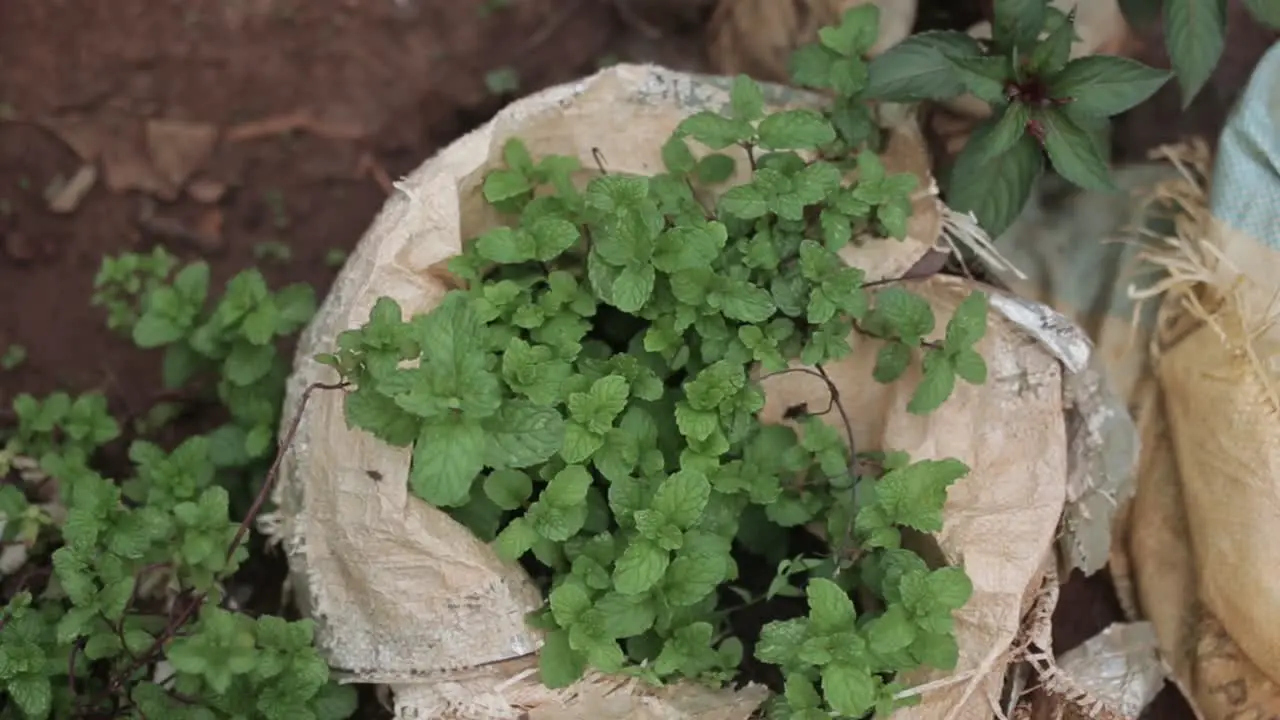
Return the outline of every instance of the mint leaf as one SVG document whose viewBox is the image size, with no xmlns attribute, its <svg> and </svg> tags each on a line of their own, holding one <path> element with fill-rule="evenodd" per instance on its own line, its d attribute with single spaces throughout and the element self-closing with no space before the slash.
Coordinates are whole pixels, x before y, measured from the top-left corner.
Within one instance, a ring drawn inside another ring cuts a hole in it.
<svg viewBox="0 0 1280 720">
<path fill-rule="evenodd" d="M 1242 0 L 1245 6 L 1257 21 L 1273 29 L 1280 29 L 1280 6 L 1269 0 Z"/>
<path fill-rule="evenodd" d="M 845 57 L 859 57 L 871 49 L 877 38 L 880 20 L 880 8 L 874 4 L 866 4 L 849 8 L 843 13 L 840 24 L 836 26 L 820 28 L 818 34 L 821 44 L 831 50 Z"/>
<path fill-rule="evenodd" d="M 834 663 L 824 667 L 822 671 L 822 689 L 824 697 L 833 710 L 845 717 L 863 717 L 875 706 L 879 690 L 880 680 L 869 673 L 865 668 L 843 663 Z"/>
<path fill-rule="evenodd" d="M 957 211 L 973 213 L 982 228 L 993 238 L 997 238 L 1013 224 L 1028 201 L 1036 181 L 1043 171 L 1043 153 L 1034 138 L 1026 133 L 1002 154 L 990 155 L 985 151 L 986 136 L 994 132 L 994 121 L 988 120 L 978 127 L 955 161 L 946 183 L 948 203 Z"/>
<path fill-rule="evenodd" d="M 424 424 L 415 444 L 409 478 L 410 486 L 416 496 L 437 507 L 452 507 L 464 505 L 469 498 L 472 483 L 482 470 L 486 443 L 485 431 L 478 422 L 457 421 Z"/>
<path fill-rule="evenodd" d="M 1182 90 L 1183 108 L 1187 108 L 1211 76 L 1221 57 L 1225 48 L 1227 7 L 1225 0 L 1166 0 L 1164 7 L 1164 38 L 1171 62 Z"/>
<path fill-rule="evenodd" d="M 760 190 L 750 185 L 741 185 L 728 189 L 719 200 L 719 209 L 721 213 L 747 220 L 757 218 L 765 215 L 769 208 L 768 201 Z"/>
<path fill-rule="evenodd" d="M 710 111 L 701 111 L 683 120 L 677 128 L 677 134 L 690 137 L 713 150 L 720 150 L 730 146 L 750 141 L 756 134 L 749 121 L 738 118 L 727 118 Z"/>
<path fill-rule="evenodd" d="M 1031 72 L 1042 77 L 1059 72 L 1070 60 L 1070 50 L 1077 37 L 1075 30 L 1075 19 L 1076 11 L 1073 7 L 1070 13 L 1049 32 L 1048 36 L 1037 45 L 1031 54 L 1028 65 Z"/>
<path fill-rule="evenodd" d="M 940 407 L 954 393 L 956 373 L 951 357 L 939 351 L 931 351 L 925 356 L 923 376 L 907 406 L 908 412 L 919 415 L 930 413 Z"/>
<path fill-rule="evenodd" d="M 955 354 L 952 359 L 952 363 L 956 376 L 971 384 L 985 384 L 988 374 L 987 365 L 983 357 L 972 349 L 965 349 Z"/>
<path fill-rule="evenodd" d="M 1032 118 L 1030 110 L 1025 104 L 1015 102 L 996 110 L 996 117 L 990 131 L 971 138 L 968 145 L 979 143 L 971 152 L 985 162 L 1010 152 L 1026 135 L 1028 125 Z"/>
<path fill-rule="evenodd" d="M 509 400 L 495 414 L 484 421 L 485 445 L 483 449 L 484 464 L 497 469 L 530 467 L 551 458 L 561 447 L 566 431 L 562 416 L 557 411 L 520 400 Z"/>
<path fill-rule="evenodd" d="M 506 469 L 495 471 L 485 478 L 484 485 L 485 494 L 495 505 L 504 510 L 514 510 L 522 507 L 527 500 L 532 496 L 533 486 L 531 478 L 522 471 Z"/>
<path fill-rule="evenodd" d="M 1109 117 L 1122 113 L 1147 100 L 1159 90 L 1171 76 L 1169 72 L 1152 68 L 1128 58 L 1104 55 L 1093 55 L 1072 60 L 1048 81 L 1048 91 L 1051 97 L 1068 103 L 1072 112 L 1099 117 Z"/>
<path fill-rule="evenodd" d="M 1045 27 L 1048 3 L 1044 0 L 993 0 L 994 15 L 993 36 L 998 48 L 1006 51 L 1016 49 L 1022 51 L 1029 50 Z"/>
<path fill-rule="evenodd" d="M 665 479 L 656 490 L 651 506 L 653 510 L 660 512 L 667 521 L 685 529 L 692 527 L 699 519 L 710 497 L 711 487 L 705 475 L 694 470 L 682 470 Z"/>
<path fill-rule="evenodd" d="M 524 174 L 515 170 L 495 170 L 487 175 L 483 181 L 482 190 L 485 199 L 491 203 L 498 203 L 520 197 L 532 191 L 532 187 Z"/>
<path fill-rule="evenodd" d="M 740 74 L 734 78 L 730 93 L 730 101 L 733 114 L 736 119 L 751 121 L 759 120 L 764 113 L 764 107 L 765 101 L 763 92 L 759 84 L 748 76 Z"/>
<path fill-rule="evenodd" d="M 654 266 L 647 265 L 629 265 L 623 269 L 614 282 L 611 291 L 613 299 L 612 304 L 620 310 L 630 313 L 639 312 L 649 300 L 653 291 L 655 280 Z"/>
<path fill-rule="evenodd" d="M 1012 75 L 1008 59 L 1002 56 L 958 56 L 949 58 L 965 88 L 977 98 L 994 105 L 1002 103 L 1005 99 L 1006 84 Z"/>
<path fill-rule="evenodd" d="M 1051 109 L 1039 113 L 1037 119 L 1044 129 L 1044 148 L 1054 168 L 1063 178 L 1084 189 L 1100 191 L 1111 191 L 1116 188 L 1111 180 L 1107 160 L 1100 155 L 1099 148 L 1093 137 L 1067 113 Z"/>
<path fill-rule="evenodd" d="M 951 58 L 976 57 L 983 51 L 977 41 L 966 33 L 958 31 L 933 31 L 911 35 L 869 62 L 869 82 L 864 94 L 868 97 L 889 102 L 910 103 L 928 100 L 945 100 L 963 94 L 965 86 L 952 62 Z"/>
<path fill-rule="evenodd" d="M 539 672 L 541 681 L 547 688 L 556 689 L 569 687 L 582 677 L 586 666 L 584 658 L 571 648 L 569 641 L 569 632 L 562 630 L 556 630 L 547 634 L 539 654 Z"/>
<path fill-rule="evenodd" d="M 779 150 L 796 150 L 815 149 L 834 141 L 836 137 L 835 130 L 822 115 L 812 110 L 802 109 L 794 109 L 771 114 L 760 122 L 758 128 L 761 146 L 768 149 Z"/>
<path fill-rule="evenodd" d="M 829 634 L 853 628 L 857 617 L 853 602 L 844 589 L 835 583 L 824 578 L 814 578 L 810 582 L 806 591 L 809 609 L 809 617 L 815 632 Z"/>
<path fill-rule="evenodd" d="M 969 348 L 984 337 L 987 329 L 988 300 L 986 294 L 980 291 L 973 291 L 959 304 L 947 326 L 944 338 L 945 348 L 956 350 Z"/>
<path fill-rule="evenodd" d="M 616 591 L 625 595 L 636 595 L 646 592 L 658 583 L 666 572 L 670 562 L 670 554 L 650 541 L 638 540 L 631 543 L 619 558 L 612 573 Z"/>
</svg>

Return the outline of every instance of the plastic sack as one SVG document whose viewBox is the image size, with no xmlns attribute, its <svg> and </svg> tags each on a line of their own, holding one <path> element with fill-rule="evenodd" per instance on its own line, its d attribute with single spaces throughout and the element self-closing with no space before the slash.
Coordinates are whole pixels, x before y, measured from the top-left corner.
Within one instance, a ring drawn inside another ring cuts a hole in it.
<svg viewBox="0 0 1280 720">
<path fill-rule="evenodd" d="M 599 157 L 610 171 L 651 173 L 662 169 L 659 147 L 685 116 L 727 104 L 729 80 L 679 73 L 651 66 L 618 65 L 576 83 L 551 88 L 511 104 L 487 124 L 454 142 L 405 178 L 353 252 L 300 343 L 284 412 L 298 424 L 283 461 L 271 533 L 284 544 L 301 607 L 317 621 L 317 642 L 330 663 L 349 680 L 390 685 L 398 717 L 487 718 L 686 718 L 744 720 L 766 697 L 762 687 L 715 691 L 684 685 L 655 689 L 624 678 L 592 676 L 563 692 L 544 689 L 535 674 L 540 637 L 523 620 L 542 600 L 523 569 L 503 563 L 462 525 L 407 493 L 410 450 L 394 448 L 346 425 L 341 392 L 314 392 L 298 416 L 308 386 L 334 380 L 331 370 L 312 359 L 330 348 L 339 332 L 362 325 L 377 297 L 390 296 L 409 314 L 428 311 L 451 286 L 442 264 L 468 239 L 498 222 L 480 196 L 480 183 L 508 138 L 519 135 L 533 154 L 574 154 L 589 168 Z M 957 457 L 972 471 L 950 490 L 944 529 L 933 538 L 938 559 L 963 563 L 975 586 L 974 598 L 955 616 L 961 660 L 953 673 L 924 673 L 908 679 L 923 702 L 894 715 L 895 720 L 989 720 L 998 706 L 1008 668 L 1021 659 L 1020 626 L 1053 571 L 1053 552 L 1069 474 L 1087 471 L 1092 461 L 1067 426 L 1096 426 L 1088 398 L 1076 391 L 1091 352 L 1082 332 L 1047 308 L 987 287 L 993 311 L 980 349 L 991 369 L 987 385 L 962 385 L 939 411 L 921 418 L 904 410 L 919 370 L 888 387 L 868 381 L 877 346 L 861 339 L 853 356 L 826 370 L 843 395 L 858 404 L 855 439 L 859 448 L 899 448 L 918 458 Z M 890 172 L 913 171 L 922 178 L 906 242 L 873 242 L 845 249 L 845 259 L 866 270 L 868 280 L 902 275 L 930 251 L 958 220 L 934 195 L 925 143 L 912 116 L 890 106 L 881 108 L 889 142 L 882 159 Z M 768 379 L 766 419 L 826 391 L 795 373 Z M 912 283 L 939 314 L 939 329 L 975 282 L 936 275 Z M 815 103 L 816 96 L 768 86 L 772 106 Z"/>
</svg>

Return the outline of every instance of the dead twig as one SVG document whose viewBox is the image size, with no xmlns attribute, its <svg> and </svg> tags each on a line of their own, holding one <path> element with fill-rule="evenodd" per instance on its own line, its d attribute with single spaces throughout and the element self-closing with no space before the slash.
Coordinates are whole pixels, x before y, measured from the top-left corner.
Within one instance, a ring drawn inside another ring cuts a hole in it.
<svg viewBox="0 0 1280 720">
<path fill-rule="evenodd" d="M 227 142 L 243 142 L 300 131 L 335 140 L 359 140 L 367 134 L 359 127 L 319 121 L 309 110 L 298 110 L 292 112 L 247 122 L 234 126 L 227 131 L 224 137 Z"/>
</svg>

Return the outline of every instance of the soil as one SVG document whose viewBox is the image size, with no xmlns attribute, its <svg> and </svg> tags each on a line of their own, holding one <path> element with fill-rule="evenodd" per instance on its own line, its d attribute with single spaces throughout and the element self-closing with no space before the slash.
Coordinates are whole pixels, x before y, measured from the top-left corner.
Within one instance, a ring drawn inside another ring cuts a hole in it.
<svg viewBox="0 0 1280 720">
<path fill-rule="evenodd" d="M 181 0 L 115 0 L 109 3 L 62 0 L 5 0 L 0 9 L 0 227 L 0 353 L 15 343 L 27 349 L 27 360 L 15 369 L 0 371 L 0 408 L 21 392 L 103 390 L 117 414 L 136 415 L 152 405 L 160 361 L 107 332 L 102 311 L 89 305 L 94 275 L 103 256 L 162 244 L 185 260 L 209 260 L 218 281 L 257 261 L 273 283 L 306 281 L 323 290 L 336 272 L 332 256 L 353 247 L 389 192 L 390 184 L 440 147 L 487 119 L 512 96 L 587 74 L 610 59 L 652 61 L 683 69 L 706 70 L 702 34 L 710 9 L 707 0 L 641 2 L 634 0 L 231 0 L 197 3 Z M 1257 58 L 1274 37 L 1250 26 L 1233 10 L 1231 53 L 1203 99 L 1175 126 L 1150 121 L 1159 106 L 1138 110 L 1116 127 L 1120 157 L 1137 158 L 1172 134 L 1195 131 L 1212 138 Z M 1075 581 L 1063 596 L 1060 648 L 1070 647 L 1120 616 L 1105 577 Z M 489 87 L 509 69 L 515 69 L 515 90 Z M 1169 704 L 1151 718 L 1190 717 Z"/>
</svg>

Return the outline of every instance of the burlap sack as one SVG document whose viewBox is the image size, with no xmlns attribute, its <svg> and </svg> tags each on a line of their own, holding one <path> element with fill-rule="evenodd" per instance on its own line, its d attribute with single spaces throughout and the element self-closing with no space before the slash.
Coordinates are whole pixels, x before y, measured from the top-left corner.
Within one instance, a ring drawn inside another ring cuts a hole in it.
<svg viewBox="0 0 1280 720">
<path fill-rule="evenodd" d="M 1272 50 L 1257 70 L 1244 99 L 1223 136 L 1219 156 L 1212 173 L 1213 195 L 1205 192 L 1210 164 L 1204 143 L 1174 158 L 1185 177 L 1160 185 L 1155 195 L 1175 208 L 1175 226 L 1162 250 L 1147 255 L 1167 272 L 1152 290 L 1164 292 L 1151 349 L 1154 374 L 1136 393 L 1144 446 L 1137 497 L 1121 516 L 1113 560 L 1122 597 L 1137 615 L 1151 619 L 1176 682 L 1208 720 L 1280 716 L 1280 630 L 1273 621 L 1280 609 L 1280 581 L 1274 573 L 1275 549 L 1280 543 L 1280 494 L 1274 481 L 1280 471 L 1280 432 L 1275 355 L 1280 332 L 1274 325 L 1274 301 L 1280 286 L 1280 252 L 1276 247 L 1280 177 L 1273 162 L 1280 154 L 1273 142 L 1280 117 L 1280 51 Z"/>
<path fill-rule="evenodd" d="M 538 685 L 534 661 L 540 638 L 522 620 L 541 601 L 524 571 L 506 564 L 445 514 L 408 495 L 406 480 L 411 455 L 346 426 L 340 392 L 313 393 L 284 459 L 273 533 L 284 542 L 301 605 L 318 623 L 318 642 L 328 661 L 349 679 L 391 685 L 398 717 L 556 718 L 746 718 L 764 697 L 759 687 L 717 692 L 679 686 L 659 691 L 620 679 L 593 677 L 564 692 L 550 692 Z M 886 388 L 869 380 L 875 344 L 861 341 L 854 356 L 828 371 L 848 402 L 855 403 L 858 447 L 903 449 L 917 458 L 957 456 L 973 471 L 950 491 L 945 529 L 934 538 L 942 559 L 963 562 L 976 587 L 973 601 L 956 616 L 961 662 L 955 673 L 924 673 L 911 679 L 924 701 L 894 719 L 990 719 L 1009 665 L 1025 650 L 1014 645 L 1024 611 L 1040 588 L 1062 513 L 1067 476 L 1090 461 L 1071 456 L 1068 423 L 1091 425 L 1063 380 L 1086 369 L 1089 349 L 1078 328 L 1041 306 L 993 291 L 991 325 L 980 349 L 992 370 L 987 385 L 960 387 L 942 410 L 921 419 L 904 411 L 914 375 Z M 438 269 L 462 244 L 495 221 L 480 199 L 479 184 L 507 138 L 519 135 L 534 154 L 575 154 L 590 168 L 598 155 L 611 171 L 651 173 L 662 168 L 658 148 L 684 116 L 727 102 L 727 81 L 642 66 L 621 65 L 517 101 L 480 129 L 458 140 L 406 178 L 356 248 L 300 344 L 285 415 L 294 418 L 307 386 L 335 379 L 313 356 L 330 348 L 338 332 L 361 325 L 378 296 L 395 298 L 407 314 L 427 311 L 447 292 L 448 280 Z M 944 227 L 953 233 L 964 227 L 928 190 L 919 193 L 907 242 L 872 242 L 845 255 L 873 279 L 901 275 L 933 247 Z M 923 141 L 911 116 L 886 107 L 891 142 L 883 160 L 891 170 L 921 172 L 923 188 L 932 188 Z M 914 284 L 944 321 L 972 283 L 936 276 Z M 816 389 L 796 373 L 768 381 L 769 414 L 809 399 Z M 816 102 L 813 96 L 769 88 L 773 104 Z"/>
<path fill-rule="evenodd" d="M 910 35 L 916 18 L 917 0 L 720 0 L 712 16 L 709 31 L 709 53 L 713 70 L 728 75 L 743 73 L 771 82 L 789 81 L 788 61 L 793 51 L 801 45 L 816 40 L 819 28 L 838 23 L 842 14 L 854 6 L 875 3 L 881 10 L 879 39 L 869 53 L 875 56 Z"/>
</svg>

